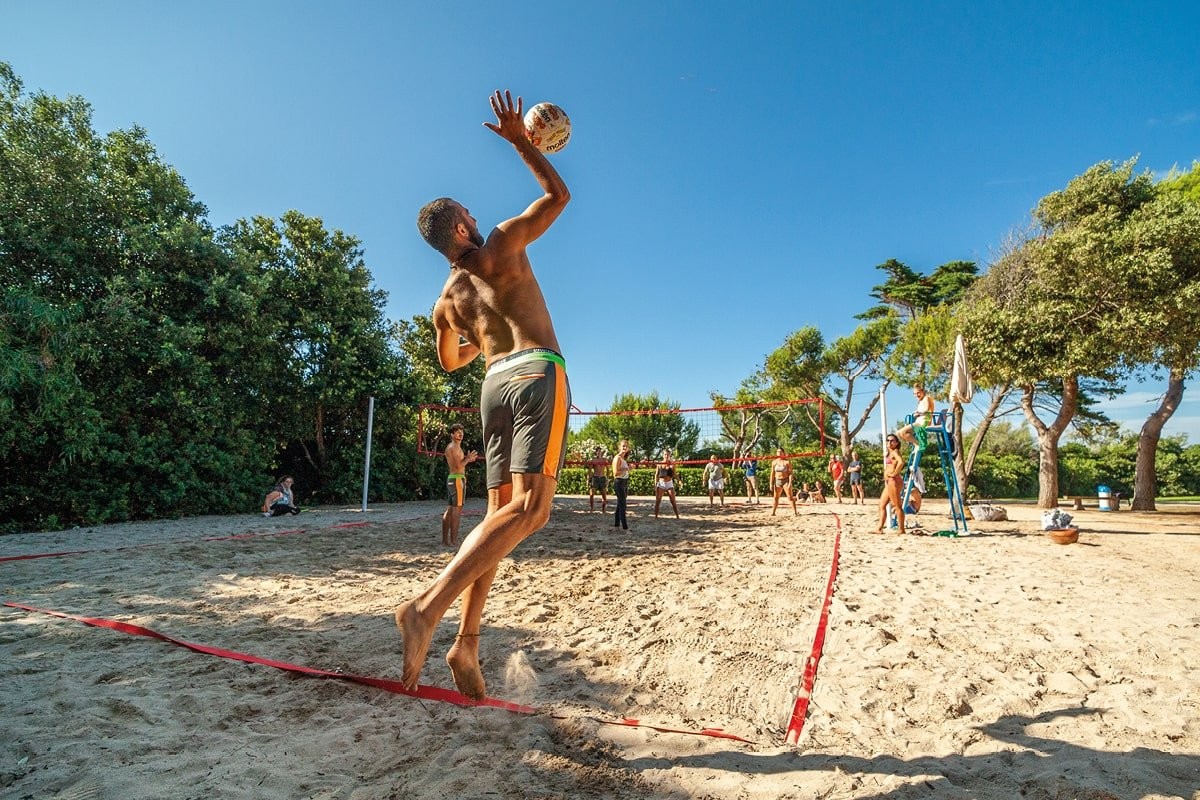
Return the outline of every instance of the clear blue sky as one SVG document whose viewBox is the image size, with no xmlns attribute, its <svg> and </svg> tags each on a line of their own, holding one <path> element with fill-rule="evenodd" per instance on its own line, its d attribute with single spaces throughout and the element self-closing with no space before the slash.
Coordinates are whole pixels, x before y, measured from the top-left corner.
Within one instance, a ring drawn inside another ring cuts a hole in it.
<svg viewBox="0 0 1200 800">
<path fill-rule="evenodd" d="M 986 263 L 1008 230 L 1023 223 L 1038 200 L 1096 162 L 1140 156 L 1140 166 L 1159 175 L 1200 158 L 1200 7 L 1194 2 L 965 3 L 661 2 L 642 0 L 587 3 L 79 2 L 0 0 L 0 52 L 32 90 L 88 98 L 100 132 L 141 124 L 165 160 L 181 172 L 217 227 L 251 215 L 278 216 L 292 207 L 359 237 L 392 320 L 429 312 L 446 276 L 446 264 L 415 232 L 415 210 L 432 197 L 451 195 L 469 207 L 484 229 L 520 211 L 537 193 L 536 185 L 510 147 L 480 124 L 491 117 L 486 98 L 496 88 L 563 105 L 574 122 L 573 140 L 553 161 L 574 193 L 569 210 L 530 251 L 567 357 L 576 405 L 585 410 L 606 409 L 618 393 L 655 391 L 686 406 L 707 406 L 709 389 L 730 394 L 790 332 L 814 323 L 831 339 L 851 331 L 886 258 L 896 258 L 924 273 L 954 258 Z M 1108 408 L 1137 429 L 1161 387 L 1152 380 Z M 1200 391 L 1194 389 L 1168 429 L 1200 442 Z M 894 418 L 910 410 L 911 394 L 893 388 L 887 411 Z"/>
</svg>

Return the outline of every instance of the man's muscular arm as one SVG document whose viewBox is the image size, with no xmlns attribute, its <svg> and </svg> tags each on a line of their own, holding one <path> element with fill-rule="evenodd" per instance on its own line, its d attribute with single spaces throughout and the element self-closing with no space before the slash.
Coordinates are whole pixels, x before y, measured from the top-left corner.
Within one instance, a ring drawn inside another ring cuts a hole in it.
<svg viewBox="0 0 1200 800">
<path fill-rule="evenodd" d="M 489 238 L 488 245 L 493 247 L 493 240 L 505 250 L 520 250 L 543 234 L 557 218 L 570 200 L 570 195 L 565 183 L 546 157 L 534 147 L 526 136 L 523 119 L 523 100 L 518 97 L 515 107 L 509 90 L 505 90 L 502 96 L 498 90 L 490 101 L 497 120 L 496 124 L 484 122 L 485 126 L 512 144 L 531 171 L 544 192 L 543 196 L 534 201 L 522 214 L 499 224 Z"/>
<path fill-rule="evenodd" d="M 462 337 L 460 333 L 451 326 L 443 305 L 445 300 L 439 300 L 434 309 L 433 318 L 436 335 L 436 344 L 439 361 L 444 369 L 448 371 L 453 371 L 467 365 L 481 352 L 479 348 Z"/>
</svg>

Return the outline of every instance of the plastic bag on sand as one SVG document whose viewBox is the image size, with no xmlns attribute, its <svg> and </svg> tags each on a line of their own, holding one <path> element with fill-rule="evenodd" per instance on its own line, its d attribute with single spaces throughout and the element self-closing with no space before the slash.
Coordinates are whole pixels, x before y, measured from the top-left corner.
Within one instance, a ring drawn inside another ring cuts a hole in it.
<svg viewBox="0 0 1200 800">
<path fill-rule="evenodd" d="M 1043 511 L 1042 516 L 1042 524 L 1043 530 L 1050 530 L 1063 529 L 1069 527 L 1072 519 L 1071 515 L 1059 509 Z"/>
<path fill-rule="evenodd" d="M 970 507 L 974 519 L 982 521 L 1007 521 L 1007 511 L 1003 507 L 986 504 L 979 504 Z"/>
</svg>

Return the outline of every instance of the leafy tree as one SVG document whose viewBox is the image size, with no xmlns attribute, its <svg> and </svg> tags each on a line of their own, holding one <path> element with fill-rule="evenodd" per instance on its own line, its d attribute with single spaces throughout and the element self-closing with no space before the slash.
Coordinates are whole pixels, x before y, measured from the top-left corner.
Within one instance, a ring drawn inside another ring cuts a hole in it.
<svg viewBox="0 0 1200 800">
<path fill-rule="evenodd" d="M 856 419 L 852 419 L 851 409 L 856 385 L 860 380 L 882 380 L 885 388 L 888 382 L 883 373 L 883 365 L 896 340 L 898 323 L 896 315 L 886 314 L 863 322 L 850 334 L 826 345 L 820 330 L 810 325 L 789 335 L 781 346 L 767 356 L 763 370 L 745 382 L 745 386 L 768 400 L 788 400 L 821 397 L 834 418 L 842 456 L 848 456 L 854 439 L 864 427 L 878 401 L 878 394 L 874 395 Z M 827 435 L 817 420 L 813 419 L 811 425 L 823 436 Z"/>
<path fill-rule="evenodd" d="M 223 232 L 223 242 L 240 262 L 250 265 L 264 278 L 271 306 L 263 314 L 271 327 L 261 346 L 272 355 L 262 377 L 273 400 L 269 413 L 285 471 L 303 474 L 311 485 L 324 486 L 334 477 L 361 472 L 347 463 L 350 453 L 363 453 L 367 398 L 381 393 L 402 375 L 398 359 L 389 346 L 388 330 L 382 312 L 386 294 L 374 288 L 357 239 L 338 230 L 327 231 L 321 220 L 288 210 L 278 221 L 264 217 L 241 220 Z"/>
<path fill-rule="evenodd" d="M 1021 408 L 1039 439 L 1039 505 L 1047 509 L 1058 504 L 1058 441 L 1079 410 L 1082 377 L 1094 377 L 1111 384 L 1130 345 L 1122 315 L 1129 312 L 1125 289 L 1140 280 L 1121 232 L 1131 214 L 1154 198 L 1154 189 L 1147 175 L 1133 176 L 1133 161 L 1115 168 L 1110 162 L 1097 165 L 1070 182 L 1066 189 L 1044 197 L 1034 213 L 1042 229 L 1039 235 L 1002 256 L 969 292 L 962 320 L 973 333 L 973 354 L 996 384 L 1010 381 L 1021 390 Z M 1059 403 L 1052 419 L 1044 419 L 1035 401 L 1039 386 L 1052 381 Z"/>
<path fill-rule="evenodd" d="M 671 450 L 679 460 L 693 460 L 699 443 L 700 430 L 698 425 L 679 414 L 662 412 L 680 410 L 680 404 L 661 397 L 655 391 L 647 395 L 625 394 L 615 398 L 610 411 L 623 413 L 593 416 L 579 431 L 570 434 L 568 448 L 575 452 L 579 451 L 578 440 L 591 440 L 613 446 L 621 439 L 629 439 L 634 461 L 651 461 L 657 459 L 665 448 Z"/>
<path fill-rule="evenodd" d="M 261 476 L 255 458 L 258 446 L 243 424 L 245 407 L 236 400 L 247 359 L 240 357 L 244 337 L 226 338 L 240 315 L 253 308 L 246 278 L 216 245 L 203 208 L 174 169 L 163 163 L 140 128 L 97 136 L 92 128 L 90 106 L 80 98 L 57 99 L 39 92 L 28 97 L 8 65 L 0 65 L 0 277 L 9 291 L 4 302 L 15 323 L 7 348 L 25 363 L 32 348 L 53 356 L 54 368 L 41 375 L 43 390 L 32 405 L 26 379 L 4 401 L 23 411 L 23 438 L 45 444 L 39 453 L 24 446 L 0 454 L 9 468 L 22 475 L 22 498 L 9 496 L 0 514 L 22 525 L 40 526 L 227 510 L 260 490 Z M 63 427 L 60 409 L 69 406 L 82 422 Z"/>
<path fill-rule="evenodd" d="M 1160 183 L 1156 197 L 1131 214 L 1124 231 L 1130 272 L 1141 273 L 1141 279 L 1130 286 L 1127 297 L 1131 308 L 1126 313 L 1121 338 L 1135 344 L 1126 357 L 1132 370 L 1146 364 L 1167 372 L 1167 388 L 1158 406 L 1145 420 L 1139 436 L 1133 510 L 1154 510 L 1158 487 L 1156 460 L 1162 429 L 1181 403 L 1187 375 L 1200 366 L 1200 162 L 1194 164 L 1192 171 Z"/>
</svg>

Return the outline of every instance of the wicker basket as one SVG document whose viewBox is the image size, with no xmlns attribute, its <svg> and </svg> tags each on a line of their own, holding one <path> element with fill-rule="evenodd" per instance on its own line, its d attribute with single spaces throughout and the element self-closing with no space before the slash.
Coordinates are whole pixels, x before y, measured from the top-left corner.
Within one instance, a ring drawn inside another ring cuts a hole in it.
<svg viewBox="0 0 1200 800">
<path fill-rule="evenodd" d="M 1057 544 L 1069 544 L 1077 542 L 1079 536 L 1079 532 L 1078 528 L 1054 529 L 1047 531 L 1048 536 Z"/>
</svg>

